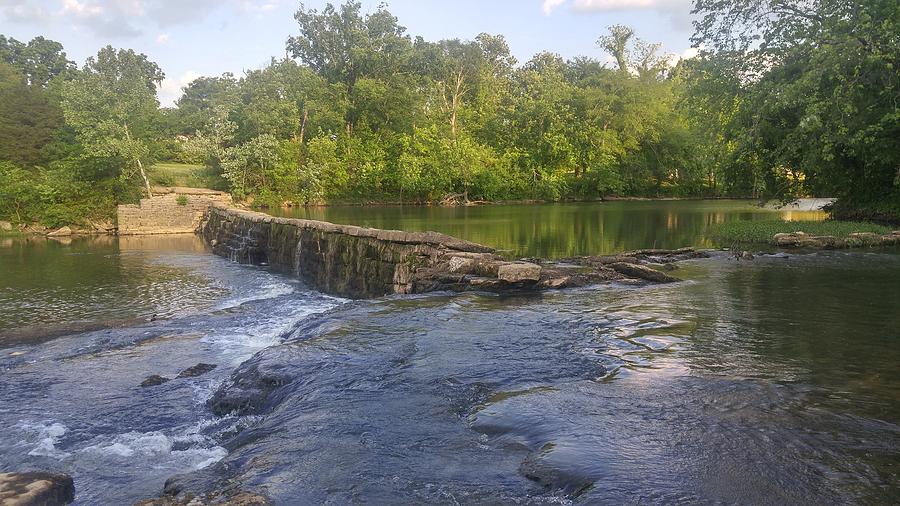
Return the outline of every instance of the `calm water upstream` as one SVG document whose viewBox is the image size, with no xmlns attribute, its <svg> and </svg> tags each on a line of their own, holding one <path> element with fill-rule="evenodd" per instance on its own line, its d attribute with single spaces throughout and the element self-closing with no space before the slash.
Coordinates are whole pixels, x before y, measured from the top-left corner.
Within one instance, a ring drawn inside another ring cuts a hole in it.
<svg viewBox="0 0 900 506">
<path fill-rule="evenodd" d="M 350 302 L 312 292 L 290 277 L 211 256 L 196 237 L 74 239 L 69 243 L 0 237 L 0 470 L 55 469 L 75 476 L 77 504 L 125 504 L 159 494 L 166 479 L 177 474 L 182 485 L 195 491 L 220 487 L 224 481 L 269 495 L 279 504 L 368 502 L 378 504 L 593 504 L 597 503 L 888 504 L 900 502 L 900 259 L 896 251 L 822 252 L 736 263 L 723 257 L 687 262 L 676 272 L 686 283 L 638 288 L 613 285 L 536 295 L 440 294 Z M 435 229 L 526 254 L 557 256 L 632 248 L 708 244 L 706 225 L 723 219 L 780 219 L 779 213 L 763 213 L 732 202 L 622 203 L 605 204 L 457 209 L 324 209 L 316 218 L 352 222 L 354 212 L 368 214 L 356 223 L 406 229 Z M 266 403 L 250 415 L 215 417 L 204 403 L 235 372 L 269 374 L 279 379 Z M 199 361 L 219 365 L 210 373 L 145 389 L 138 386 L 150 374 L 172 376 Z"/>
<path fill-rule="evenodd" d="M 751 200 L 728 200 L 694 201 L 621 201 L 598 203 L 495 205 L 468 207 L 393 206 L 376 208 L 355 206 L 273 209 L 269 212 L 274 215 L 318 220 L 376 228 L 415 231 L 433 230 L 498 248 L 516 256 L 558 258 L 577 255 L 602 254 L 645 248 L 677 248 L 690 245 L 701 247 L 716 246 L 708 233 L 710 225 L 732 220 L 821 220 L 828 216 L 823 212 L 795 211 L 774 211 L 760 208 Z"/>
</svg>

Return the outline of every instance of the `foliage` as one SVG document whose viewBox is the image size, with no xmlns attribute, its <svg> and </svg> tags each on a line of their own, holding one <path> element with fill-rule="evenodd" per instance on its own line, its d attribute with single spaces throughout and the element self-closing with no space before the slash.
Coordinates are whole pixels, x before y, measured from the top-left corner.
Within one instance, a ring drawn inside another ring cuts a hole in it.
<svg viewBox="0 0 900 506">
<path fill-rule="evenodd" d="M 72 80 L 65 83 L 62 90 L 62 108 L 66 123 L 76 132 L 78 139 L 86 148 L 83 156 L 100 160 L 125 182 L 139 172 L 149 195 L 150 187 L 143 168 L 143 163 L 149 159 L 148 141 L 152 131 L 152 121 L 158 113 L 158 102 L 156 98 L 156 88 L 165 76 L 158 66 L 143 55 L 130 50 L 116 50 L 109 45 L 99 51 L 97 57 L 89 58 L 83 69 Z"/>
<path fill-rule="evenodd" d="M 26 82 L 29 86 L 38 87 L 46 87 L 52 79 L 73 69 L 73 62 L 68 60 L 61 44 L 57 42 L 39 36 L 26 43 L 0 35 L 0 61 L 13 67 L 24 76 Z"/>
<path fill-rule="evenodd" d="M 472 200 L 594 198 L 612 195 L 653 196 L 838 196 L 834 215 L 886 219 L 900 218 L 900 72 L 900 8 L 891 0 L 810 0 L 799 4 L 785 0 L 695 0 L 696 42 L 701 55 L 677 63 L 626 26 L 615 25 L 599 36 L 597 54 L 568 60 L 546 51 L 519 65 L 503 36 L 482 33 L 470 40 L 427 41 L 410 35 L 383 3 L 366 14 L 358 0 L 315 10 L 301 5 L 295 14 L 297 32 L 287 40 L 286 57 L 244 74 L 200 77 L 187 85 L 175 108 L 160 109 L 155 95 L 163 74 L 157 65 L 135 51 L 104 47 L 80 69 L 67 60 L 61 44 L 38 37 L 26 44 L 0 35 L 0 161 L 4 161 L 4 191 L 21 195 L 0 204 L 0 219 L 60 221 L 57 205 L 99 205 L 109 214 L 115 203 L 133 200 L 141 184 L 198 185 L 229 189 L 238 198 L 262 205 L 356 202 Z M 605 51 L 615 64 L 601 63 Z"/>
<path fill-rule="evenodd" d="M 25 166 L 43 163 L 46 159 L 45 149 L 55 136 L 57 131 L 62 125 L 62 117 L 58 105 L 53 102 L 44 88 L 29 85 L 25 77 L 10 65 L 0 62 L 0 160 L 6 160 Z"/>
<path fill-rule="evenodd" d="M 753 173 L 768 194 L 784 194 L 803 192 L 829 194 L 839 197 L 839 207 L 893 210 L 894 219 L 900 219 L 900 176 L 900 109 L 898 103 L 900 84 L 900 8 L 894 0 L 810 0 L 801 4 L 784 0 L 697 0 L 694 11 L 700 16 L 694 41 L 708 47 L 704 66 L 714 77 L 699 81 L 700 88 L 732 80 L 736 107 L 725 138 L 734 145 L 731 158 Z"/>
<path fill-rule="evenodd" d="M 65 163 L 57 164 L 47 169 L 37 169 L 27 170 L 7 162 L 0 162 L 0 215 L 17 223 L 26 223 L 39 222 L 49 227 L 58 227 L 64 225 L 85 225 L 92 220 L 107 221 L 111 219 L 118 199 L 133 197 L 117 178 L 98 181 L 83 180 Z"/>
</svg>

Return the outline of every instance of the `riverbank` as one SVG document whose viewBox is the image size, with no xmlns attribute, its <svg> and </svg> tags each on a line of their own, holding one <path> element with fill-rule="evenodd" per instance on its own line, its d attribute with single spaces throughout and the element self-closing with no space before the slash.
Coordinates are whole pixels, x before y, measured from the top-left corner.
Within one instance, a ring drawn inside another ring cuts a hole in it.
<svg viewBox="0 0 900 506">
<path fill-rule="evenodd" d="M 733 244 L 748 244 L 767 245 L 785 248 L 834 249 L 862 247 L 892 246 L 900 243 L 900 230 L 894 230 L 890 227 L 874 223 L 830 220 L 822 221 L 772 221 L 736 221 L 715 225 L 712 229 L 712 235 L 724 245 Z"/>
</svg>

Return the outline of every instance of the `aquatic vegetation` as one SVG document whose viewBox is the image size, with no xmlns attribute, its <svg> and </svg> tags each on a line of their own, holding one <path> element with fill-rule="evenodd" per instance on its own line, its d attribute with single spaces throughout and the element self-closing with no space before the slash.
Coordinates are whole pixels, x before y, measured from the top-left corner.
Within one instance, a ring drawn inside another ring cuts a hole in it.
<svg viewBox="0 0 900 506">
<path fill-rule="evenodd" d="M 785 233 L 801 232 L 816 236 L 832 236 L 838 238 L 845 238 L 854 233 L 864 233 L 887 234 L 891 232 L 890 228 L 879 224 L 864 222 L 830 220 L 826 221 L 797 221 L 760 220 L 756 221 L 732 221 L 713 226 L 710 233 L 714 239 L 722 244 L 739 243 L 773 243 L 773 239 L 776 234 Z"/>
</svg>

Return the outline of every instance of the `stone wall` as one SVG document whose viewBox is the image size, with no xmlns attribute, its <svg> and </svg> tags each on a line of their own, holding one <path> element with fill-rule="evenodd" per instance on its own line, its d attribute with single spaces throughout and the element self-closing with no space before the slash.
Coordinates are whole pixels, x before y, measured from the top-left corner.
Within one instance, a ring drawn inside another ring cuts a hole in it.
<svg viewBox="0 0 900 506">
<path fill-rule="evenodd" d="M 229 194 L 213 190 L 175 187 L 159 187 L 153 189 L 153 197 L 141 199 L 139 205 L 119 205 L 117 211 L 118 233 L 122 235 L 136 235 L 190 233 L 196 232 L 211 203 L 229 204 L 232 200 Z"/>
<path fill-rule="evenodd" d="M 480 254 L 491 254 L 491 248 L 434 232 L 416 233 L 374 229 L 309 220 L 282 218 L 232 208 L 213 203 L 200 232 L 216 254 L 241 263 L 262 264 L 296 274 L 313 287 L 327 293 L 356 298 L 376 296 L 392 293 L 411 293 L 425 290 L 417 289 L 413 275 L 416 267 L 433 263 L 434 259 L 450 252 Z"/>
<path fill-rule="evenodd" d="M 528 291 L 583 286 L 609 281 L 644 282 L 673 282 L 676 278 L 647 266 L 706 255 L 689 249 L 671 251 L 649 250 L 608 257 L 580 257 L 558 262 L 544 260 L 512 261 L 497 255 L 492 248 L 434 232 L 408 232 L 374 229 L 309 220 L 283 218 L 232 208 L 224 204 L 212 203 L 199 232 L 216 254 L 238 262 L 263 265 L 295 274 L 313 288 L 335 295 L 354 298 L 375 297 L 388 294 L 424 293 L 439 290 L 463 291 L 468 290 L 504 292 L 520 290 Z"/>
</svg>

